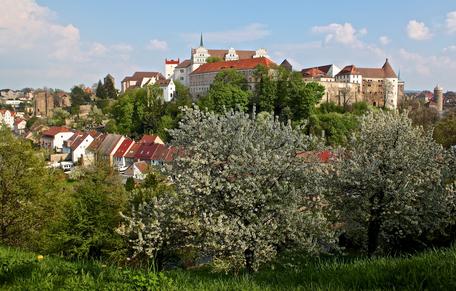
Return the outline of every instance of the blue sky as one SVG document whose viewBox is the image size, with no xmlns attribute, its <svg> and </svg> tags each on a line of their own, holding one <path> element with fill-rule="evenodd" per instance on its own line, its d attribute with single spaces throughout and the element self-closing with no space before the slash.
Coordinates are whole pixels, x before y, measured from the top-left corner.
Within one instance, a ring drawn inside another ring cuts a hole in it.
<svg viewBox="0 0 456 291">
<path fill-rule="evenodd" d="M 297 70 L 305 67 L 334 63 L 342 67 L 351 63 L 362 67 L 378 67 L 388 57 L 396 71 L 400 71 L 408 89 L 431 89 L 438 83 L 448 90 L 456 90 L 456 1 L 363 1 L 256 1 L 252 0 L 236 1 L 193 1 L 43 0 L 0 0 L 3 12 L 0 18 L 0 88 L 47 87 L 69 89 L 72 85 L 81 83 L 91 85 L 108 73 L 114 75 L 118 84 L 121 79 L 137 70 L 162 71 L 164 58 L 188 58 L 190 49 L 198 45 L 200 31 L 204 34 L 205 46 L 209 48 L 221 48 L 254 49 L 265 47 L 273 61 L 280 62 L 287 57 Z"/>
</svg>

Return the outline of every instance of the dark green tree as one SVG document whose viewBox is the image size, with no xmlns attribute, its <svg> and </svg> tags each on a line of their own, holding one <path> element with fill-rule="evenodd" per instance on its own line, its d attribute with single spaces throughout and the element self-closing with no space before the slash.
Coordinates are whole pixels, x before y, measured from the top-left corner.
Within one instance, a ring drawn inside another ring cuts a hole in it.
<svg viewBox="0 0 456 291">
<path fill-rule="evenodd" d="M 115 85 L 113 81 L 113 78 L 108 74 L 104 79 L 104 83 L 103 85 L 106 96 L 109 99 L 115 99 L 118 97 L 118 93 L 116 89 L 115 90 Z"/>
<path fill-rule="evenodd" d="M 107 93 L 103 84 L 100 79 L 97 85 L 96 92 L 96 96 L 101 99 L 106 99 L 107 97 Z"/>
<path fill-rule="evenodd" d="M 257 68 L 255 73 L 255 77 L 257 81 L 257 84 L 255 88 L 255 93 L 253 97 L 253 102 L 257 107 L 258 111 L 265 111 L 270 113 L 272 112 L 276 113 L 277 101 L 277 83 L 270 74 L 269 69 L 262 65 Z"/>
<path fill-rule="evenodd" d="M 208 63 L 220 62 L 225 61 L 221 58 L 216 56 L 211 56 L 207 58 L 206 61 Z"/>
</svg>

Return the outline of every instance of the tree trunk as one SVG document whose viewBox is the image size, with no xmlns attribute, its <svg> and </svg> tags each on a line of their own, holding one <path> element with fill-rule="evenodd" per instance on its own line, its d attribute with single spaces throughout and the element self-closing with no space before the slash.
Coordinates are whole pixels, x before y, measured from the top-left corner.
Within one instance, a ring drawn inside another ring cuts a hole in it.
<svg viewBox="0 0 456 291">
<path fill-rule="evenodd" d="M 245 260 L 245 264 L 246 270 L 250 273 L 254 272 L 253 271 L 254 257 L 254 251 L 250 249 L 246 249 L 244 253 Z"/>
<path fill-rule="evenodd" d="M 379 236 L 380 230 L 380 221 L 376 215 L 372 215 L 374 216 L 371 216 L 371 220 L 369 221 L 368 230 L 368 256 L 370 257 L 374 254 L 378 247 Z"/>
</svg>

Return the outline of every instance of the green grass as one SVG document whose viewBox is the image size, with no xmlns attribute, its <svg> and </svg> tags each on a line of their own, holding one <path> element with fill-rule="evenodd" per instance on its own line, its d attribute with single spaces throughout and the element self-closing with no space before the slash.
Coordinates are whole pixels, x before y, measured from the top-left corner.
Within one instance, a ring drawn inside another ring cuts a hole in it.
<svg viewBox="0 0 456 291">
<path fill-rule="evenodd" d="M 172 279 L 172 289 L 168 280 L 157 277 L 153 274 L 141 271 L 102 265 L 98 262 L 69 262 L 57 257 L 45 257 L 43 261 L 37 261 L 36 254 L 15 249 L 0 247 L 0 290 L 146 290 L 146 286 L 155 286 L 149 290 L 157 290 L 159 285 L 161 290 L 173 289 L 178 290 L 456 290 L 456 248 L 431 251 L 414 256 L 397 258 L 359 259 L 341 257 L 313 259 L 303 256 L 288 256 L 283 258 L 252 275 L 243 274 L 238 276 L 212 273 L 208 269 L 188 270 L 177 270 L 165 272 L 165 276 Z"/>
</svg>

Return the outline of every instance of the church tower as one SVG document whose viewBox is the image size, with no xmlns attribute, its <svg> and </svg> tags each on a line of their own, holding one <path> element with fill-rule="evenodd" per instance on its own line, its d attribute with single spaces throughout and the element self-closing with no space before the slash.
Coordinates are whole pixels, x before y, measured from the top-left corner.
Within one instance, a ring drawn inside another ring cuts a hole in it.
<svg viewBox="0 0 456 291">
<path fill-rule="evenodd" d="M 196 70 L 199 66 L 206 63 L 206 59 L 210 56 L 207 49 L 204 47 L 203 36 L 201 32 L 200 40 L 200 44 L 198 48 L 194 49 L 192 49 L 192 60 L 191 58 L 192 66 L 192 71 Z"/>
<path fill-rule="evenodd" d="M 434 97 L 437 104 L 437 109 L 440 114 L 443 110 L 443 88 L 438 85 L 434 88 Z"/>
</svg>

